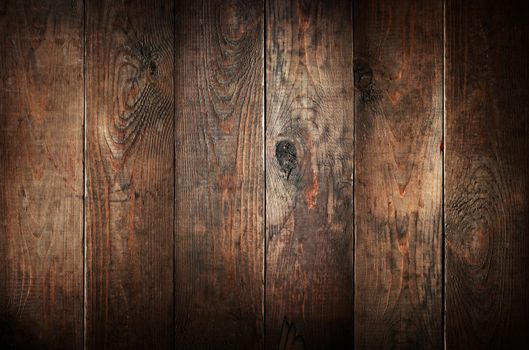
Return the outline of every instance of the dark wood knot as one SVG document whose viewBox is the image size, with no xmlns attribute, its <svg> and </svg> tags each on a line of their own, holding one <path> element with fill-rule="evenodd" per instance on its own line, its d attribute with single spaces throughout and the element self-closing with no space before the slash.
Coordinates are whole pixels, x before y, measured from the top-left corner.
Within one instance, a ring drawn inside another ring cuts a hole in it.
<svg viewBox="0 0 529 350">
<path fill-rule="evenodd" d="M 372 68 L 370 66 L 365 60 L 361 59 L 355 59 L 353 63 L 354 77 L 355 84 L 355 88 L 360 91 L 361 97 L 363 102 L 368 102 L 375 101 L 378 96 L 374 87 L 373 74 Z"/>
<path fill-rule="evenodd" d="M 276 157 L 278 161 L 281 170 L 286 176 L 288 180 L 292 171 L 296 167 L 298 162 L 297 159 L 297 153 L 295 145 L 291 142 L 287 140 L 282 140 L 284 141 L 279 141 L 276 145 Z"/>
</svg>

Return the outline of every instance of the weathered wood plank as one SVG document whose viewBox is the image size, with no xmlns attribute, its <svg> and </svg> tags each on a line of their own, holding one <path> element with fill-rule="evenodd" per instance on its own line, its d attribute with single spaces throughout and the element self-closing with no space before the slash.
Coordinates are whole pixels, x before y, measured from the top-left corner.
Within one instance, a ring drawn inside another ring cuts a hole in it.
<svg viewBox="0 0 529 350">
<path fill-rule="evenodd" d="M 446 11 L 446 154 L 445 173 L 446 253 L 446 329 L 447 347 L 457 349 L 470 348 L 523 349 L 529 347 L 529 244 L 529 60 L 527 55 L 529 46 L 529 11 L 524 1 L 472 1 L 448 0 Z"/>
<path fill-rule="evenodd" d="M 266 294 L 266 348 L 275 349 L 285 342 L 280 339 L 284 319 L 293 341 L 298 347 L 303 343 L 314 349 L 351 348 L 353 341 L 352 224 L 353 118 L 352 34 L 352 8 L 348 1 L 317 2 L 269 0 L 266 7 L 266 72 L 267 82 L 266 105 L 266 226 L 267 247 Z"/>
<path fill-rule="evenodd" d="M 177 41 L 175 82 L 177 119 L 176 124 L 176 229 L 175 233 L 176 275 L 176 347 L 180 349 L 218 348 L 243 349 L 263 348 L 263 268 L 264 226 L 263 217 L 264 199 L 263 150 L 263 25 L 264 5 L 259 1 L 178 1 L 176 36 Z"/>
<path fill-rule="evenodd" d="M 121 348 L 125 349 L 169 348 L 173 346 L 174 323 L 173 306 L 174 150 L 174 46 L 173 1 L 166 0 L 146 1 L 86 1 L 86 65 L 87 144 L 86 165 L 87 189 L 86 212 L 86 340 L 88 349 Z"/>
<path fill-rule="evenodd" d="M 441 349 L 443 344 L 442 317 L 442 268 L 442 105 L 443 1 L 385 1 L 357 0 L 354 10 L 355 131 L 355 344 L 359 349 L 400 348 Z"/>
<path fill-rule="evenodd" d="M 48 3 L 37 1 L 0 1 L 0 324 L 0 348 L 72 349 L 82 347 L 83 331 L 83 251 L 82 247 L 83 183 L 83 120 L 82 1 L 59 1 Z"/>
</svg>

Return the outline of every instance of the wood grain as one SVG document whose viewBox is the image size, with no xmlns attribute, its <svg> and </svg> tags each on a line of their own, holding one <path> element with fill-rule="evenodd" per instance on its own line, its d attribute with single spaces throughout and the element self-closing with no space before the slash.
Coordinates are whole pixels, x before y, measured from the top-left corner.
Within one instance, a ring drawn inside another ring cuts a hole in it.
<svg viewBox="0 0 529 350">
<path fill-rule="evenodd" d="M 0 260 L 0 348 L 72 349 L 81 347 L 83 334 L 83 252 L 82 248 L 83 182 L 83 138 L 82 1 L 59 1 L 47 4 L 37 1 L 0 1 Z"/>
<path fill-rule="evenodd" d="M 353 239 L 352 218 L 353 113 L 352 40 L 352 9 L 348 1 L 335 1 L 319 2 L 269 0 L 266 7 L 266 72 L 267 82 L 266 105 L 266 233 L 267 242 L 266 263 L 266 348 L 277 349 L 282 343 L 280 339 L 282 326 L 285 318 L 290 326 L 295 328 L 300 338 L 297 344 L 306 344 L 312 348 L 330 349 L 351 347 L 353 340 L 352 245 Z"/>
<path fill-rule="evenodd" d="M 443 1 L 381 1 L 357 0 L 354 10 L 355 131 L 355 343 L 358 349 L 441 349 L 443 345 L 442 318 L 442 271 L 441 267 L 442 233 L 442 98 Z"/>
<path fill-rule="evenodd" d="M 529 45 L 529 12 L 524 1 L 499 2 L 495 1 L 465 1 L 449 0 L 446 9 L 446 183 L 445 193 L 446 233 L 446 335 L 448 348 L 500 349 L 523 349 L 529 347 L 529 278 L 529 176 L 529 61 L 527 57 Z"/>
<path fill-rule="evenodd" d="M 189 1 L 178 2 L 177 9 L 175 83 L 176 93 L 176 180 L 176 283 L 175 296 L 176 306 L 176 348 L 181 349 L 254 349 L 263 347 L 263 262 L 264 232 L 263 117 L 263 4 L 258 1 Z"/>
<path fill-rule="evenodd" d="M 173 86 L 174 52 L 173 2 L 168 0 L 144 1 L 88 1 L 86 5 L 86 72 L 87 140 L 86 165 L 87 190 L 86 213 L 86 343 L 89 349 L 124 349 L 169 348 L 173 346 L 174 318 L 173 313 L 174 145 L 174 90 Z"/>
</svg>

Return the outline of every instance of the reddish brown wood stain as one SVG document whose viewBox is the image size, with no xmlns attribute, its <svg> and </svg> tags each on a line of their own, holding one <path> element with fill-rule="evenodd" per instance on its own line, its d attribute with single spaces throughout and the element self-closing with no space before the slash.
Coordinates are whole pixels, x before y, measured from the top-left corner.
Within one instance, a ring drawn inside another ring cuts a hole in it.
<svg viewBox="0 0 529 350">
<path fill-rule="evenodd" d="M 355 35 L 354 40 L 355 70 L 355 123 L 356 127 L 355 160 L 355 345 L 361 349 L 388 348 L 404 348 L 441 349 L 443 345 L 442 262 L 442 155 L 438 150 L 442 137 L 443 1 L 359 1 L 355 2 Z"/>
<path fill-rule="evenodd" d="M 200 1 L 190 0 L 177 3 L 176 41 L 179 49 L 175 53 L 176 99 L 175 103 L 176 175 L 175 279 L 175 332 L 176 348 L 225 348 L 258 349 L 264 346 L 263 301 L 264 203 L 263 147 L 263 4 L 257 1 Z"/>
<path fill-rule="evenodd" d="M 85 2 L 86 82 L 86 280 L 85 288 L 86 347 L 90 349 L 115 348 L 137 349 L 146 347 L 169 348 L 173 346 L 174 307 L 173 303 L 174 219 L 174 104 L 173 78 L 174 74 L 174 29 L 172 1 L 134 1 L 128 4 L 112 1 L 90 1 Z"/>
<path fill-rule="evenodd" d="M 0 348 L 54 348 L 81 348 L 83 343 L 83 255 L 82 242 L 83 228 L 83 94 L 82 43 L 83 33 L 81 1 L 58 1 L 51 3 L 8 2 L 2 1 L 0 5 L 0 150 Z"/>
<path fill-rule="evenodd" d="M 529 11 L 522 0 L 505 1 L 491 0 L 317 0 L 55 0 L 0 0 L 0 349 L 445 349 L 529 349 L 529 264 L 529 68 Z"/>
<path fill-rule="evenodd" d="M 347 348 L 352 346 L 353 333 L 352 278 L 352 185 L 353 145 L 352 9 L 347 1 L 316 2 L 302 1 L 267 1 L 266 6 L 266 52 L 268 57 L 266 67 L 266 190 L 266 283 L 265 287 L 266 345 L 267 349 L 276 349 L 280 343 L 281 328 L 285 317 L 294 324 L 308 346 L 316 348 Z M 296 166 L 289 169 L 285 177 L 285 161 L 275 156 L 278 142 L 296 145 Z"/>
<path fill-rule="evenodd" d="M 445 188 L 446 236 L 446 338 L 447 348 L 524 348 L 529 346 L 529 334 L 525 330 L 529 324 L 529 240 L 527 234 L 529 227 L 529 143 L 528 72 L 529 25 L 527 19 L 529 12 L 524 1 L 499 2 L 493 1 L 465 1 L 451 0 L 447 2 L 446 43 L 446 184 Z"/>
</svg>

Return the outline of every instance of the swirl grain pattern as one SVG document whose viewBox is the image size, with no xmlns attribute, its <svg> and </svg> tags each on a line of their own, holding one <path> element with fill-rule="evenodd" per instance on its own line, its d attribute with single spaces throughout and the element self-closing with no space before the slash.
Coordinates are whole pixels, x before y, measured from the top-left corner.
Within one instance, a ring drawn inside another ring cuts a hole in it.
<svg viewBox="0 0 529 350">
<path fill-rule="evenodd" d="M 124 348 L 129 349 L 156 348 L 169 348 L 173 346 L 173 259 L 174 183 L 174 98 L 173 90 L 174 56 L 173 2 L 165 0 L 103 1 L 87 0 L 86 7 L 86 192 L 86 344 L 88 349 Z"/>
<path fill-rule="evenodd" d="M 529 44 L 529 12 L 525 1 L 470 1 L 448 0 L 446 11 L 446 129 L 445 197 L 446 229 L 446 327 L 448 348 L 499 349 L 524 349 L 529 347 L 529 241 L 529 60 L 527 55 Z"/>
<path fill-rule="evenodd" d="M 264 224 L 263 219 L 264 197 L 263 152 L 263 3 L 259 1 L 188 0 L 177 3 L 175 76 L 176 102 L 176 186 L 175 269 L 176 348 L 181 349 L 261 349 L 264 343 L 263 326 L 263 270 Z"/>
<path fill-rule="evenodd" d="M 355 131 L 355 330 L 355 344 L 357 349 L 443 349 L 442 271 L 442 180 L 443 94 L 442 83 L 443 61 L 443 2 L 410 0 L 394 1 L 356 0 L 354 11 Z"/>
</svg>

